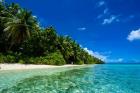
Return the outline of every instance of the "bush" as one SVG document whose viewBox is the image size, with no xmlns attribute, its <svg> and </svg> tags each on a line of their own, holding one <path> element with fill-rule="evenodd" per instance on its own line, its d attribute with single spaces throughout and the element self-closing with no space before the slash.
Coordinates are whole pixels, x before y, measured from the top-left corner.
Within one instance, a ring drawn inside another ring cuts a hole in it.
<svg viewBox="0 0 140 93">
<path fill-rule="evenodd" d="M 46 56 L 36 57 L 32 57 L 28 59 L 26 63 L 29 64 L 40 64 L 53 65 L 62 65 L 66 64 L 66 63 L 61 53 L 57 52 L 53 53 L 52 53 Z"/>
<path fill-rule="evenodd" d="M 5 59 L 3 60 L 7 63 L 16 63 L 16 57 L 11 55 L 6 55 Z"/>
<path fill-rule="evenodd" d="M 81 61 L 78 61 L 74 64 L 80 65 L 84 64 L 84 62 L 80 60 Z"/>
<path fill-rule="evenodd" d="M 67 63 L 65 61 L 62 54 L 58 52 L 54 52 L 56 53 L 51 53 L 50 55 L 46 56 L 46 60 L 43 61 L 46 62 L 47 60 L 47 64 L 52 65 L 63 65 Z"/>
<path fill-rule="evenodd" d="M 0 63 L 4 63 L 5 61 L 4 62 L 5 57 L 5 55 L 4 57 L 1 53 L 0 56 Z"/>
<path fill-rule="evenodd" d="M 23 64 L 27 63 L 23 60 L 21 58 L 18 62 L 18 63 Z"/>
<path fill-rule="evenodd" d="M 16 63 L 16 57 L 11 55 L 4 55 L 0 54 L 0 63 Z"/>
<path fill-rule="evenodd" d="M 27 64 L 35 64 L 35 58 L 32 57 L 27 60 L 26 61 Z"/>
</svg>

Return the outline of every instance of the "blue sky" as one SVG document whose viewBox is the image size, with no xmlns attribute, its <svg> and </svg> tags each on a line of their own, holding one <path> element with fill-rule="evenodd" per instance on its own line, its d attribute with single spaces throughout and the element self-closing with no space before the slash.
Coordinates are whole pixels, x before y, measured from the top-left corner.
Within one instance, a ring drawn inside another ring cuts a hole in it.
<svg viewBox="0 0 140 93">
<path fill-rule="evenodd" d="M 8 2 L 14 2 L 18 3 L 24 8 L 28 9 L 32 11 L 34 16 L 37 16 L 41 26 L 45 27 L 50 26 L 54 26 L 59 34 L 64 35 L 68 35 L 72 37 L 74 39 L 87 51 L 91 54 L 104 60 L 110 62 L 120 62 L 133 61 L 140 62 L 140 8 L 140 0 L 5 0 Z"/>
</svg>

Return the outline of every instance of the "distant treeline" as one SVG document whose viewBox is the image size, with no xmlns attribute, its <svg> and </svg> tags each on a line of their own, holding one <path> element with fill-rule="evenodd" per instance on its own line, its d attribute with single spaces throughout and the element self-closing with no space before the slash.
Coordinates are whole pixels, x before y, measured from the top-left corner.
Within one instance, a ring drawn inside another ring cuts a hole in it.
<svg viewBox="0 0 140 93">
<path fill-rule="evenodd" d="M 83 48 L 68 36 L 61 36 L 57 34 L 55 29 L 52 27 L 42 28 L 37 20 L 37 18 L 32 15 L 32 12 L 22 8 L 17 4 L 13 3 L 12 4 L 8 4 L 1 0 L 0 5 L 0 63 L 15 63 L 34 64 L 45 64 L 54 65 L 73 64 L 99 64 L 104 62 L 101 60 L 88 54 Z"/>
</svg>

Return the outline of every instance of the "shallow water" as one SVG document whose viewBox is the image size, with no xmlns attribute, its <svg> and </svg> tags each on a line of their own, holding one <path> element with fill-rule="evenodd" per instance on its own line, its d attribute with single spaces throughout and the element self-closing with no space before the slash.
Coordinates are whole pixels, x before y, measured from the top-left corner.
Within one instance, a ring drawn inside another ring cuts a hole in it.
<svg viewBox="0 0 140 93">
<path fill-rule="evenodd" d="M 93 67 L 89 67 L 77 69 L 71 68 L 73 69 L 68 71 L 60 69 L 63 72 L 59 72 L 56 68 L 53 72 L 58 71 L 57 73 L 51 74 L 47 74 L 49 73 L 53 71 L 52 70 L 53 69 L 47 70 L 43 69 L 37 70 L 24 71 L 20 71 L 8 72 L 10 71 L 4 72 L 0 72 L 0 93 L 140 93 L 140 65 L 108 65 L 104 64 L 106 65 L 97 65 Z"/>
</svg>

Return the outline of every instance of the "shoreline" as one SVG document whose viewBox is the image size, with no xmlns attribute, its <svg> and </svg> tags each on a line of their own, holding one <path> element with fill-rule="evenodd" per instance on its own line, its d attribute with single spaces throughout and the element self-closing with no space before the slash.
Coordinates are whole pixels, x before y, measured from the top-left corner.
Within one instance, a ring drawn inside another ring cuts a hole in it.
<svg viewBox="0 0 140 93">
<path fill-rule="evenodd" d="M 85 65 L 73 65 L 71 64 L 59 66 L 51 65 L 42 65 L 28 64 L 0 64 L 0 71 L 13 70 L 22 70 L 35 69 L 42 69 L 55 68 L 69 67 L 78 67 L 89 66 L 84 64 Z"/>
</svg>

